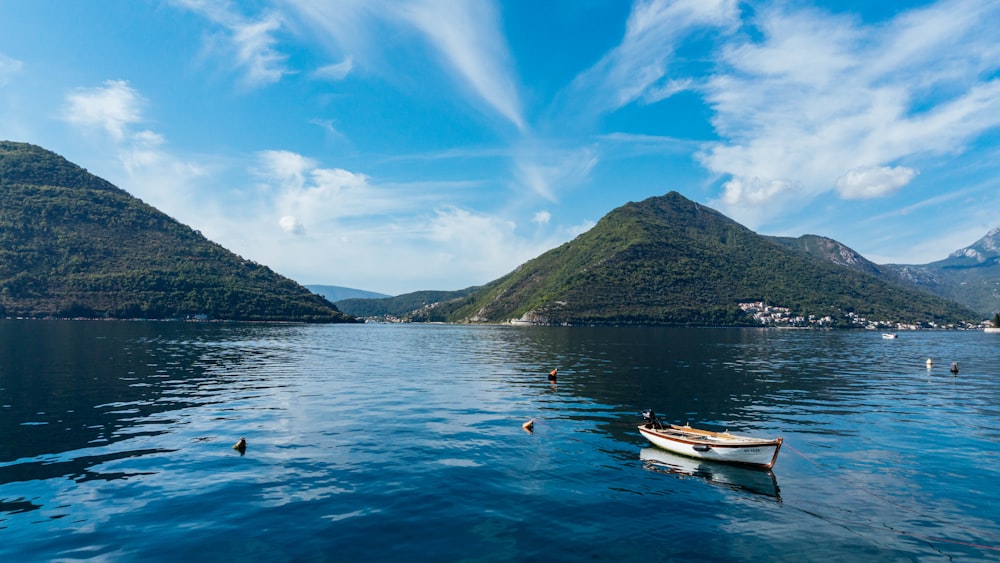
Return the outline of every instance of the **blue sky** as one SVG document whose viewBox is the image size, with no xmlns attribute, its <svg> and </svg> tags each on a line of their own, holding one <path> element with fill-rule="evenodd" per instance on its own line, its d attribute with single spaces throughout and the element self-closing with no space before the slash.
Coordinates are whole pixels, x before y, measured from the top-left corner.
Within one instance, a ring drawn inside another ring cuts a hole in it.
<svg viewBox="0 0 1000 563">
<path fill-rule="evenodd" d="M 0 139 L 29 142 L 57 152 L 234 251 L 302 283 L 339 285 L 393 294 L 426 289 L 457 289 L 485 283 L 585 231 L 616 206 L 675 191 L 720 211 L 763 235 L 820 234 L 841 241 L 877 263 L 927 263 L 971 244 L 1000 223 L 1000 2 L 963 0 L 934 2 L 790 2 L 570 0 L 288 0 L 228 2 L 221 0 L 14 0 L 0 3 Z"/>
</svg>

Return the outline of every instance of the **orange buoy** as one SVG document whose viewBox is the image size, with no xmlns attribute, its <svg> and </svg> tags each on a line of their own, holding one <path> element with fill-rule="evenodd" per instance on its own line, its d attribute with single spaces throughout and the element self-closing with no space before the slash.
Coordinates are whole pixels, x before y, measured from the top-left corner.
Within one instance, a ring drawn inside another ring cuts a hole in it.
<svg viewBox="0 0 1000 563">
<path fill-rule="evenodd" d="M 548 379 L 551 381 L 556 381 L 557 377 L 557 373 L 558 369 L 557 368 L 552 370 L 549 374 Z"/>
<path fill-rule="evenodd" d="M 237 443 L 232 446 L 233 449 L 239 451 L 241 455 L 245 453 L 247 446 L 245 438 L 241 438 Z"/>
<path fill-rule="evenodd" d="M 534 424 L 534 420 L 532 419 L 522 424 L 522 428 L 526 431 L 530 433 L 534 432 L 533 431 Z"/>
</svg>

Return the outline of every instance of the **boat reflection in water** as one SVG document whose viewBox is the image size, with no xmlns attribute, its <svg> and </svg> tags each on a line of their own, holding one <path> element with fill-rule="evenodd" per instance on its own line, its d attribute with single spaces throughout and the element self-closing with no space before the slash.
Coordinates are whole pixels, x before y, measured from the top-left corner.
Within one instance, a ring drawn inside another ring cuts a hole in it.
<svg viewBox="0 0 1000 563">
<path fill-rule="evenodd" d="M 682 476 L 691 476 L 700 478 L 712 484 L 725 486 L 732 489 L 770 497 L 780 501 L 780 492 L 776 478 L 771 470 L 704 461 L 681 456 L 656 447 L 645 447 L 640 452 L 640 458 L 647 469 Z"/>
</svg>

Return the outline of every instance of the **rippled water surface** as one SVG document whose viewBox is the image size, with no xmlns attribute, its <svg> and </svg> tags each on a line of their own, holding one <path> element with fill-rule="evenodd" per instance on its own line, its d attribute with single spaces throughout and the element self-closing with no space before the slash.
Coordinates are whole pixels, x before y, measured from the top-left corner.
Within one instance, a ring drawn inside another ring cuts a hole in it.
<svg viewBox="0 0 1000 563">
<path fill-rule="evenodd" d="M 550 328 L 383 325 L 326 326 L 100 322 L 0 321 L 0 560 L 258 561 L 763 560 L 1000 560 L 1000 335 L 971 332 L 910 332 L 890 341 L 870 332 L 607 328 Z M 644 408 L 654 408 L 663 419 L 721 430 L 786 438 L 773 473 L 700 463 L 653 449 L 635 432 Z M 230 447 L 242 436 L 249 444 L 244 456 Z M 532 417 L 537 423 L 532 434 L 520 426 Z M 546 379 L 552 368 L 560 369 L 555 385 Z M 947 371 L 953 360 L 961 366 L 957 377 Z"/>
</svg>

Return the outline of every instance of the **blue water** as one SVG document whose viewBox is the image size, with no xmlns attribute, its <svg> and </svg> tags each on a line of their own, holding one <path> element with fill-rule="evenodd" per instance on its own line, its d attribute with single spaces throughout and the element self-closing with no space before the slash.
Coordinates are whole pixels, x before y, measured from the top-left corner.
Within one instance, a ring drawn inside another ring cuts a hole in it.
<svg viewBox="0 0 1000 563">
<path fill-rule="evenodd" d="M 550 328 L 383 325 L 322 326 L 172 323 L 0 321 L 0 561 L 231 561 L 711 561 L 1000 560 L 1000 335 L 971 332 L 905 332 L 892 341 L 870 332 L 609 328 Z M 644 408 L 654 408 L 664 420 L 786 439 L 773 473 L 689 461 L 650 448 L 634 429 Z M 244 456 L 230 447 L 242 436 L 249 442 Z M 537 422 L 532 434 L 520 426 L 531 417 Z M 560 368 L 555 385 L 546 380 L 551 368 Z M 961 364 L 957 377 L 947 371 L 952 360 Z"/>
</svg>

